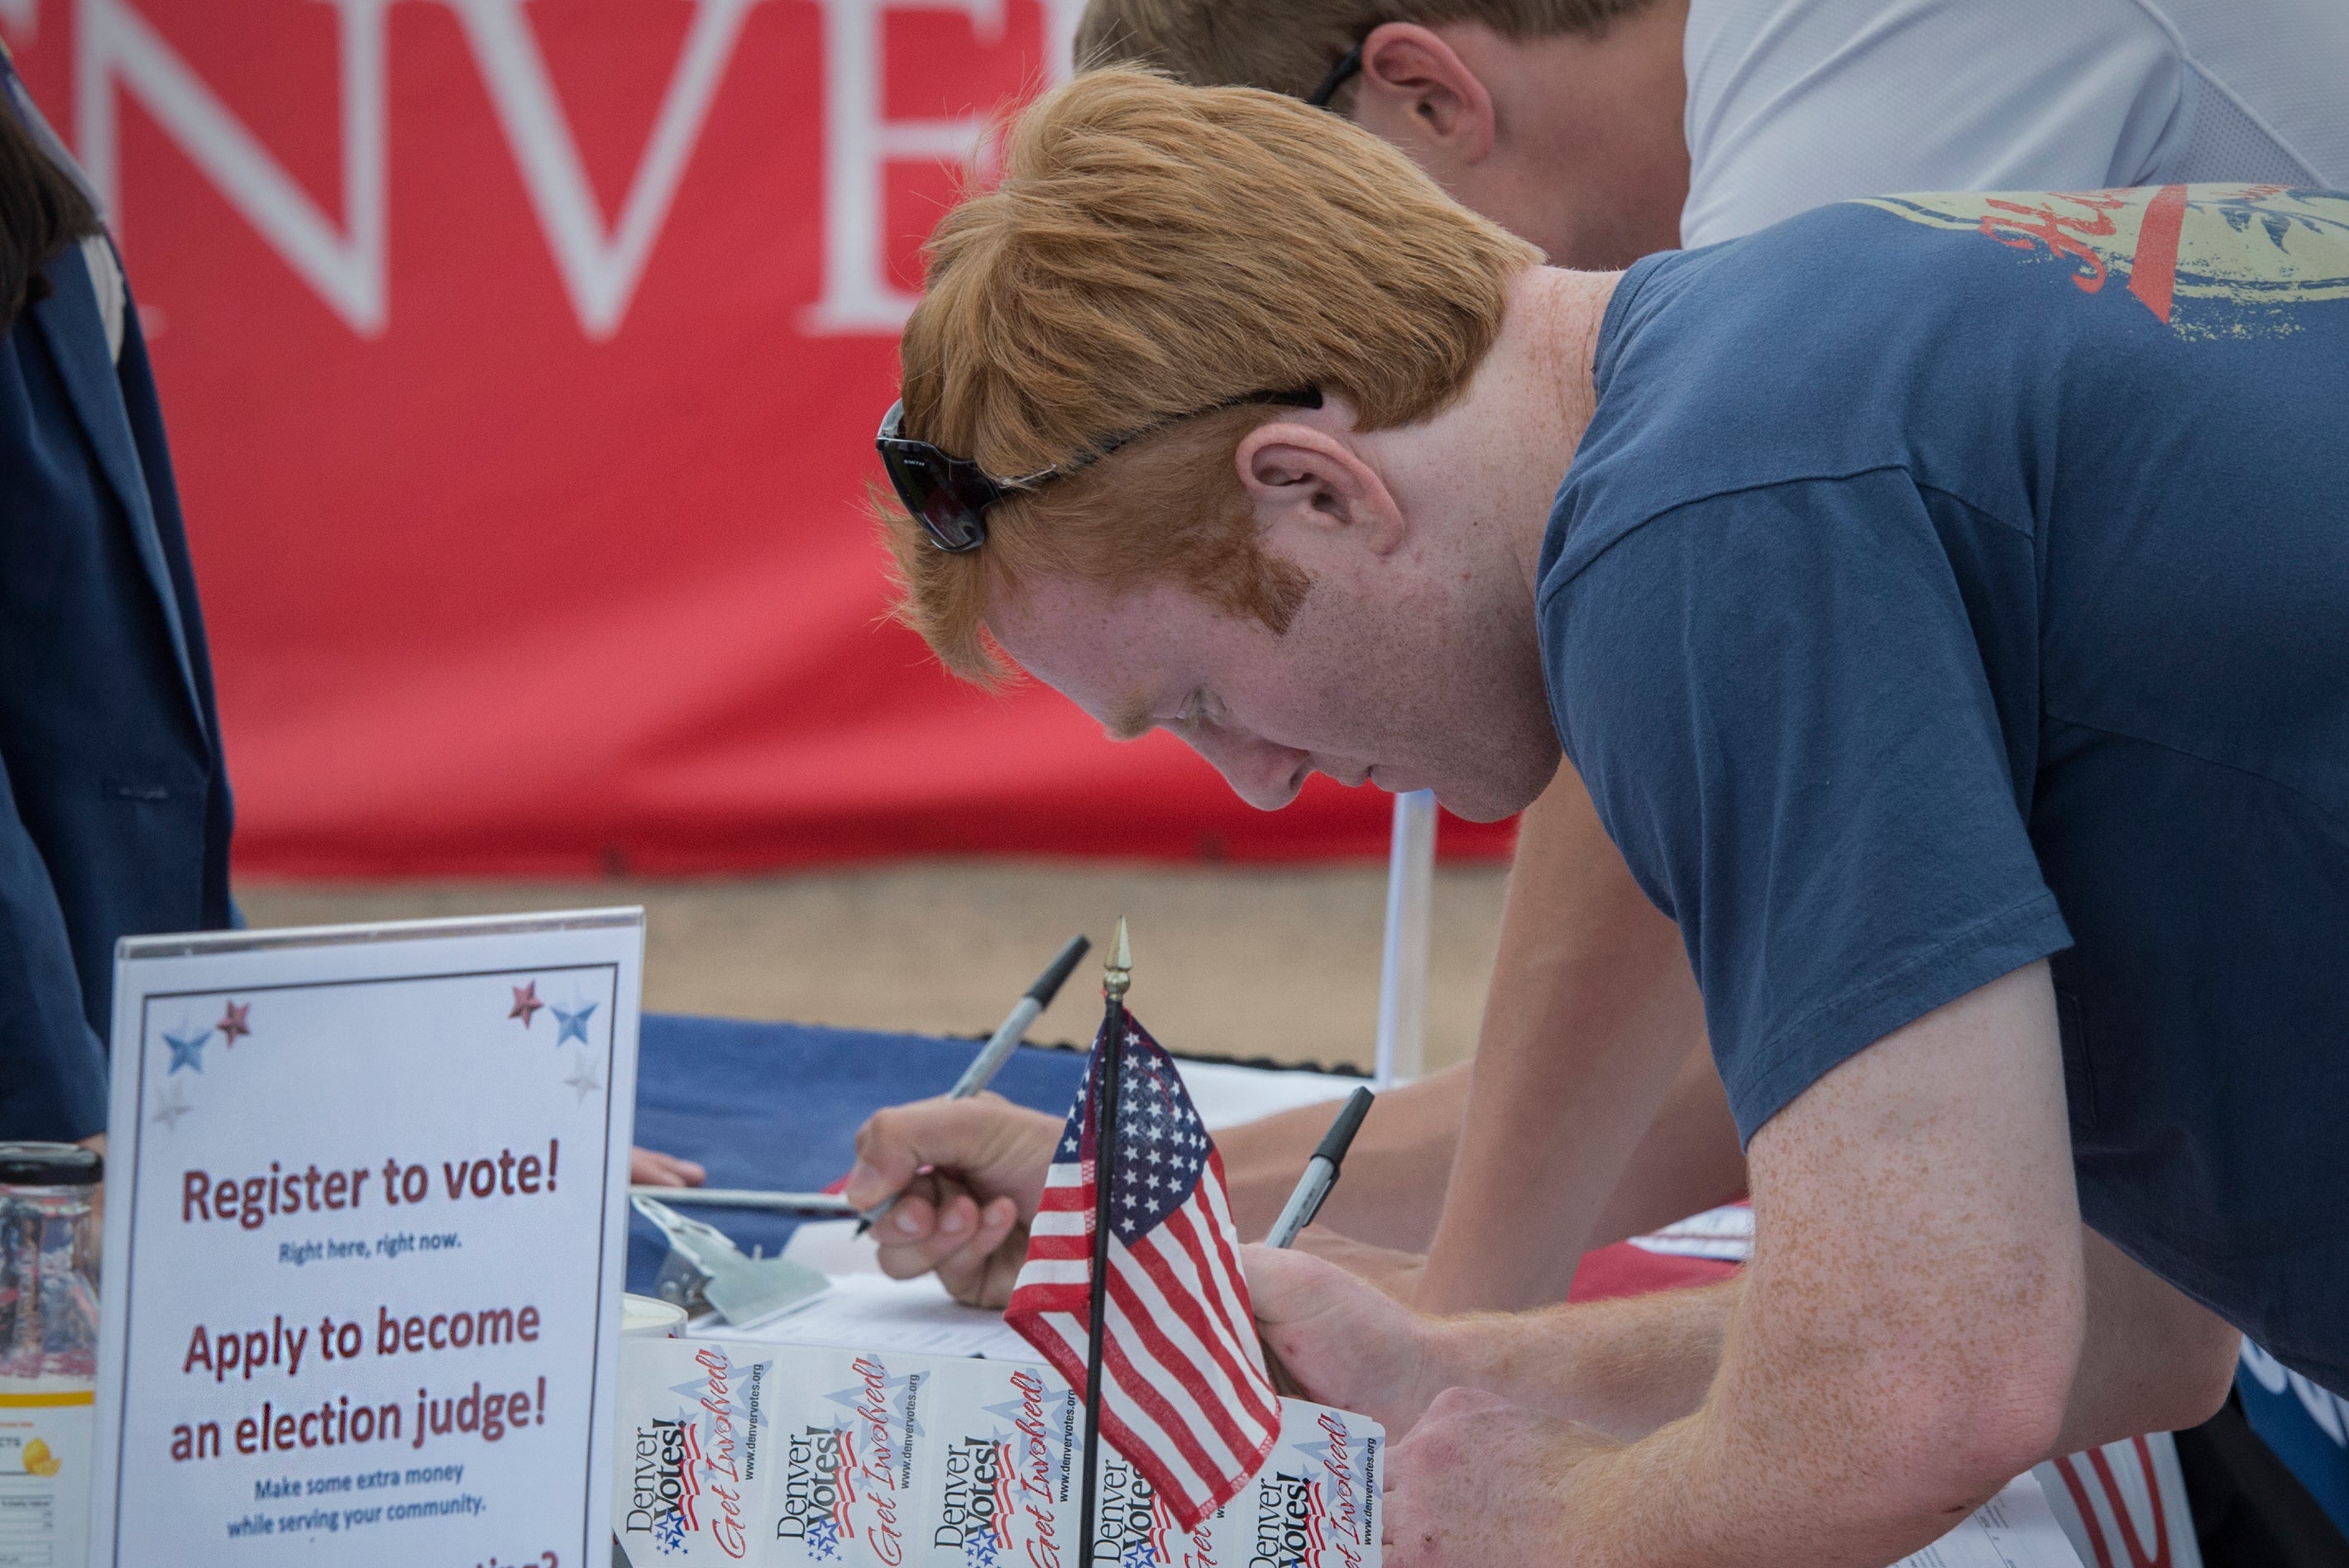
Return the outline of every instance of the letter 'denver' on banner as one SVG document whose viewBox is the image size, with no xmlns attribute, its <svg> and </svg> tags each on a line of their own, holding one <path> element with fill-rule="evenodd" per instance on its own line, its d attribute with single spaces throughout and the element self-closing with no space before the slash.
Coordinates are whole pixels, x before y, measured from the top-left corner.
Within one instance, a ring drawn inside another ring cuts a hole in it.
<svg viewBox="0 0 2349 1568">
<path fill-rule="evenodd" d="M 120 1568 L 335 1563 L 349 1568 L 479 1562 L 563 1568 L 608 1562 L 612 1439 L 643 944 L 641 910 L 125 940 L 117 958 L 91 1563 Z"/>
</svg>

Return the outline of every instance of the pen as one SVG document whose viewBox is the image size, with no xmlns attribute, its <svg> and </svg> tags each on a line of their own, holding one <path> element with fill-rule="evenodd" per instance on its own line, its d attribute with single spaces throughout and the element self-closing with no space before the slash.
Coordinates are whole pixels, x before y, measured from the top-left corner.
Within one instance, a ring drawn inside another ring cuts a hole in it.
<svg viewBox="0 0 2349 1568">
<path fill-rule="evenodd" d="M 630 1197 L 649 1197 L 673 1205 L 717 1207 L 775 1212 L 804 1218 L 851 1218 L 857 1212 L 844 1199 L 831 1193 L 761 1191 L 757 1190 L 631 1185 Z"/>
<path fill-rule="evenodd" d="M 1024 1036 L 1027 1029 L 1048 1006 L 1090 947 L 1089 939 L 1081 934 L 1071 938 L 1047 969 L 1025 993 L 992 1037 L 949 1090 L 947 1099 L 969 1099 L 983 1091 Z"/>
<path fill-rule="evenodd" d="M 984 1090 L 1018 1045 L 1029 1027 L 1048 1006 L 1091 946 L 1088 938 L 1081 934 L 1071 938 L 1048 967 L 1026 991 L 988 1042 L 957 1079 L 946 1098 L 956 1099 L 973 1098 Z M 861 1215 L 857 1233 L 862 1236 L 890 1212 L 899 1194 L 894 1194 Z"/>
<path fill-rule="evenodd" d="M 1352 1091 L 1313 1154 L 1282 1212 L 1267 1237 L 1265 1245 L 1276 1248 L 1288 1248 L 1304 1227 L 1310 1223 L 1337 1180 L 1343 1159 L 1375 1097 L 1368 1087 L 1358 1087 Z"/>
</svg>

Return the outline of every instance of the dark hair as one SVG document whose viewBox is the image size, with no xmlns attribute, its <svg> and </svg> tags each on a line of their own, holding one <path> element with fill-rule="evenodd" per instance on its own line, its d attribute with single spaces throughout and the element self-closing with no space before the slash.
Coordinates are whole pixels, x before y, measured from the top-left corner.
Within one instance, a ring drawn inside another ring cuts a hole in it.
<svg viewBox="0 0 2349 1568">
<path fill-rule="evenodd" d="M 0 102 L 0 334 L 13 328 L 18 314 L 50 292 L 45 268 L 73 242 L 101 231 L 92 202 L 74 179 L 51 158 L 8 103 Z"/>
<path fill-rule="evenodd" d="M 1304 99 L 1377 26 L 1390 22 L 1481 24 L 1513 42 L 1568 33 L 1599 34 L 1618 16 L 1640 9 L 1650 0 L 1091 0 L 1073 37 L 1074 61 L 1080 71 L 1124 61 L 1149 65 L 1193 86 L 1249 86 Z M 1342 111 L 1351 102 L 1348 84 L 1341 79 L 1333 100 Z"/>
</svg>

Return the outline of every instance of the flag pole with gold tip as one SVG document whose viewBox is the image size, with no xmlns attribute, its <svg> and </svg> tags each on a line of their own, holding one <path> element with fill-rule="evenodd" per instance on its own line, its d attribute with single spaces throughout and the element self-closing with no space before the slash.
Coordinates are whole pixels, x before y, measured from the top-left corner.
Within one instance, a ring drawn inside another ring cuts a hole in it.
<svg viewBox="0 0 2349 1568">
<path fill-rule="evenodd" d="M 1094 1212 L 1091 1240 L 1082 1465 L 1077 1568 L 1092 1568 L 1095 1559 L 1099 1440 L 1109 1245 L 1123 1043 L 1127 1029 L 1124 999 L 1130 984 L 1132 965 L 1125 919 L 1120 916 L 1103 973 L 1104 1016 L 1099 1056 L 1100 1070 L 1092 1106 Z"/>
</svg>

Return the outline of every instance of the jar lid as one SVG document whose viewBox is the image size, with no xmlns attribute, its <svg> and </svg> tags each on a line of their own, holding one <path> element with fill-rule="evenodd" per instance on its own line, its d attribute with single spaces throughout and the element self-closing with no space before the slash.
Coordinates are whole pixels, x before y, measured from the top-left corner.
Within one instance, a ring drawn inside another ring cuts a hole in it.
<svg viewBox="0 0 2349 1568">
<path fill-rule="evenodd" d="M 36 1141 L 0 1141 L 0 1186 L 94 1186 L 102 1181 L 104 1162 L 98 1152 L 76 1144 Z"/>
</svg>

